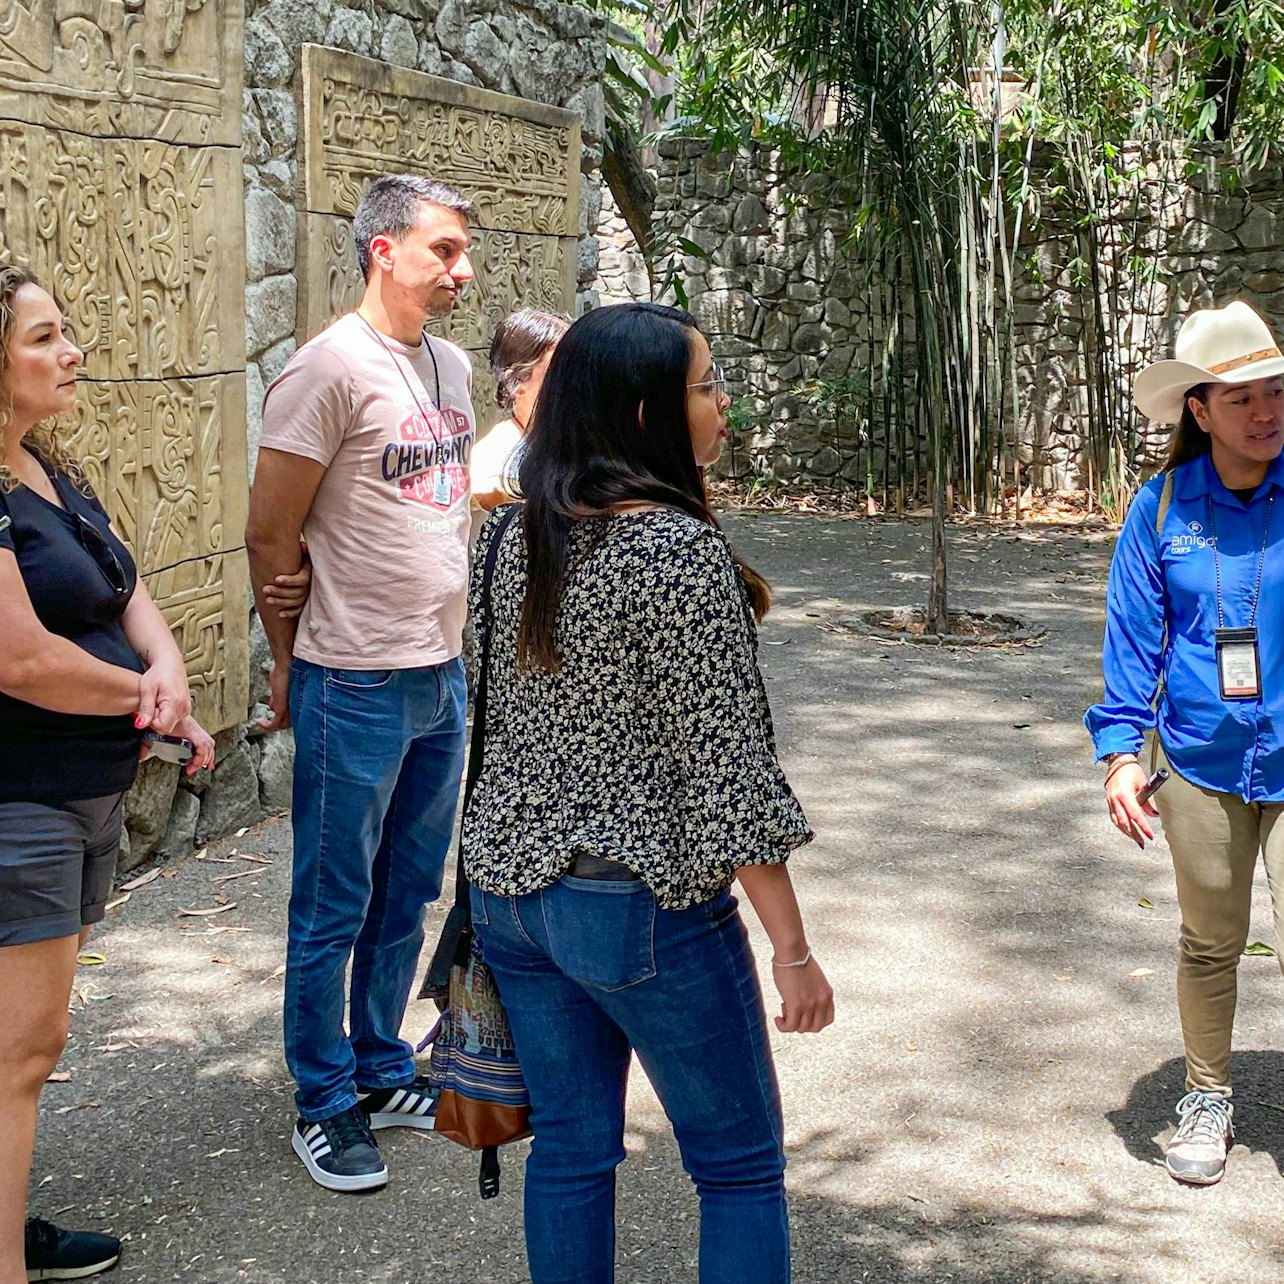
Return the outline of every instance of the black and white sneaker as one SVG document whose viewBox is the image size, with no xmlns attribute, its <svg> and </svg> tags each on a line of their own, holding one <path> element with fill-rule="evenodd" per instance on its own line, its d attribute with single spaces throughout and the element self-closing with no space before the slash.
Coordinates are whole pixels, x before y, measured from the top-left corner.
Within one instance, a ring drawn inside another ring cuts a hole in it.
<svg viewBox="0 0 1284 1284">
<path fill-rule="evenodd" d="M 318 1185 L 334 1191 L 351 1192 L 373 1189 L 386 1185 L 389 1175 L 364 1114 L 355 1106 L 344 1112 L 315 1122 L 298 1119 L 292 1134 L 292 1147 Z"/>
<path fill-rule="evenodd" d="M 426 1077 L 418 1076 L 408 1084 L 398 1087 L 365 1091 L 358 1089 L 359 1106 L 368 1119 L 371 1129 L 395 1127 L 409 1127 L 424 1130 L 435 1130 L 436 1094 Z"/>
<path fill-rule="evenodd" d="M 28 1281 L 70 1280 L 86 1278 L 108 1270 L 115 1266 L 120 1254 L 121 1242 L 115 1237 L 94 1232 L 67 1231 L 39 1218 L 28 1218 L 25 1224 L 25 1264 Z"/>
</svg>

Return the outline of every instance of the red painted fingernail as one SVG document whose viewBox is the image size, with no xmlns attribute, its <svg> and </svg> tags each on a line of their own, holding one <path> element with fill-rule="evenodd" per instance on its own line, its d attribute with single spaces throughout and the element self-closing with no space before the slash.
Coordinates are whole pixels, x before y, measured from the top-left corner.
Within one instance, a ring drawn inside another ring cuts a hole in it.
<svg viewBox="0 0 1284 1284">
<path fill-rule="evenodd" d="M 137 729 L 142 729 L 147 726 L 147 722 L 141 715 L 137 715 L 134 721 L 134 724 Z"/>
</svg>

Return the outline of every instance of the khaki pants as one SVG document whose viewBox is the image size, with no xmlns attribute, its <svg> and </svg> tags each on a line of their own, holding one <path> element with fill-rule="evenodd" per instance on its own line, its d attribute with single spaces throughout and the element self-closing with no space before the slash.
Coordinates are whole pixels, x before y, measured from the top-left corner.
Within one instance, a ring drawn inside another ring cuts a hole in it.
<svg viewBox="0 0 1284 1284">
<path fill-rule="evenodd" d="M 1284 824 L 1277 824 L 1284 812 L 1284 804 L 1247 804 L 1237 795 L 1207 790 L 1190 783 L 1173 771 L 1156 739 L 1151 767 L 1168 766 L 1173 775 L 1155 797 L 1174 864 L 1181 919 L 1178 999 L 1186 1055 L 1188 1088 L 1230 1094 L 1231 1043 L 1237 993 L 1237 968 L 1249 931 L 1252 884 L 1257 855 L 1262 852 L 1273 905 L 1277 947 L 1284 970 Z"/>
</svg>

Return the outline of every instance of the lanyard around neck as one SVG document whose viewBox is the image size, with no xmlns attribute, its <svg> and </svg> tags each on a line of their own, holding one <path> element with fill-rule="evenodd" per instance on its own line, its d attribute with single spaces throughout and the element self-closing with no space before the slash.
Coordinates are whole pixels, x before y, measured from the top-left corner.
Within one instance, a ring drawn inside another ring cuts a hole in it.
<svg viewBox="0 0 1284 1284">
<path fill-rule="evenodd" d="M 423 418 L 434 443 L 440 444 L 441 437 L 434 428 L 432 418 L 425 409 L 419 395 L 412 385 L 395 353 L 378 330 L 358 312 L 358 317 L 383 348 L 405 384 L 416 406 Z M 438 364 L 427 334 L 423 333 L 420 338 L 430 358 L 434 374 L 435 398 L 432 404 L 440 414 L 441 402 L 441 388 Z M 416 369 L 416 379 L 423 385 Z M 422 392 L 427 395 L 426 386 Z"/>
<path fill-rule="evenodd" d="M 1264 562 L 1269 533 L 1272 510 L 1275 493 L 1273 488 L 1268 500 L 1261 546 L 1258 557 L 1254 589 L 1247 627 L 1253 628 L 1259 599 L 1264 569 Z M 1220 564 L 1217 546 L 1213 497 L 1210 493 L 1207 497 L 1208 523 L 1214 562 L 1217 613 L 1219 629 L 1224 627 Z"/>
</svg>

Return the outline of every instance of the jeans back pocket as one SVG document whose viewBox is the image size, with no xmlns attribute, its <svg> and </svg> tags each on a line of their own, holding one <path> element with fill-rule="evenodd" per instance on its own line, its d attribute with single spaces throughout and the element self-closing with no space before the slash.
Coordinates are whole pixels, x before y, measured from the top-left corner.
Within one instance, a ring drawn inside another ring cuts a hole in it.
<svg viewBox="0 0 1284 1284">
<path fill-rule="evenodd" d="M 653 892 L 643 883 L 579 879 L 568 875 L 542 893 L 542 910 L 549 952 L 554 962 L 566 975 L 586 986 L 607 991 L 619 990 L 656 976 L 654 946 L 656 903 Z"/>
<path fill-rule="evenodd" d="M 386 686 L 394 676 L 395 670 L 387 669 L 363 670 L 328 668 L 325 671 L 326 680 L 330 685 L 355 690 L 376 689 Z"/>
</svg>

